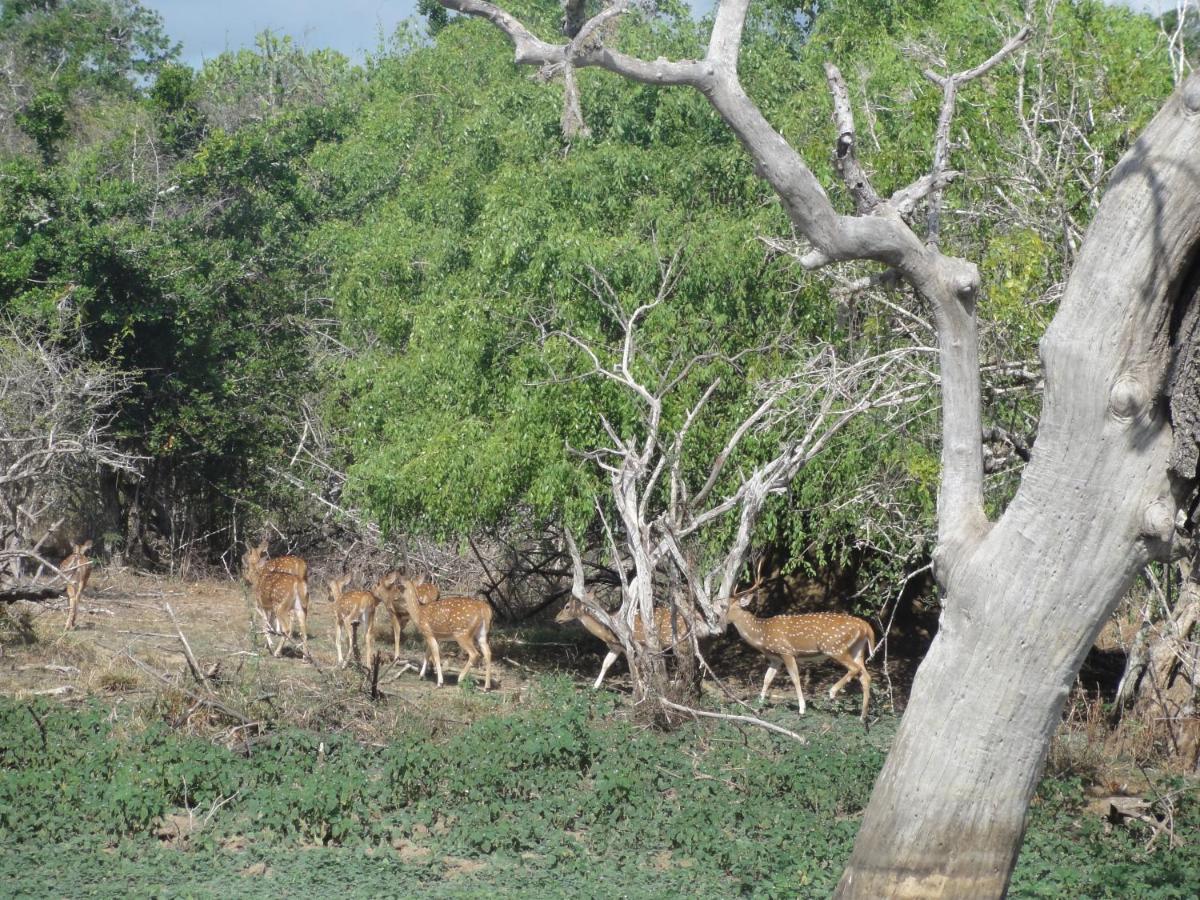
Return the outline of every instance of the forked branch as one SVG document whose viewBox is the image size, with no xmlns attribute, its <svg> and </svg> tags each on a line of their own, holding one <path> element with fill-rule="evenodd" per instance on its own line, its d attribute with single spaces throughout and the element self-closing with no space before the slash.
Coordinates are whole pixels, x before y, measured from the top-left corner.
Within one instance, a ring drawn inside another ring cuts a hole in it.
<svg viewBox="0 0 1200 900">
<path fill-rule="evenodd" d="M 894 195 L 894 204 L 881 201 L 854 155 L 854 130 L 847 90 L 834 66 L 827 71 L 834 92 L 840 168 L 848 178 L 860 215 L 840 215 L 812 171 L 745 93 L 738 76 L 737 65 L 749 0 L 720 0 L 707 51 L 703 60 L 643 60 L 604 46 L 601 26 L 628 10 L 623 1 L 605 9 L 583 25 L 570 43 L 556 45 L 539 39 L 512 15 L 484 0 L 439 0 L 447 9 L 488 19 L 510 37 L 518 64 L 596 66 L 639 82 L 667 85 L 689 85 L 700 91 L 739 139 L 755 163 L 757 173 L 774 188 L 796 230 L 813 248 L 801 261 L 809 269 L 846 260 L 874 260 L 892 268 L 933 306 L 938 327 L 943 391 L 942 481 L 939 496 L 939 562 L 950 563 L 950 557 L 973 549 L 987 525 L 983 507 L 983 460 L 975 303 L 979 285 L 979 270 L 967 261 L 943 255 L 938 249 L 941 192 L 949 179 L 949 128 L 958 87 L 994 69 L 1028 39 L 1031 30 L 1026 25 L 985 62 L 953 76 L 933 76 L 944 92 L 932 172 Z M 932 225 L 925 241 L 918 237 L 903 219 L 922 198 L 929 198 Z M 939 578 L 953 567 L 939 564 Z"/>
<path fill-rule="evenodd" d="M 943 199 L 943 191 L 938 182 L 943 180 L 948 168 L 950 145 L 950 128 L 955 109 L 958 91 L 961 86 L 986 74 L 1006 59 L 1029 40 L 1033 33 L 1030 25 L 1026 24 L 991 57 L 976 67 L 955 74 L 943 76 L 927 69 L 923 73 L 924 77 L 940 87 L 943 94 L 935 140 L 932 169 L 929 177 L 933 186 L 930 195 L 927 219 L 927 242 L 932 248 L 940 244 L 941 215 Z"/>
</svg>

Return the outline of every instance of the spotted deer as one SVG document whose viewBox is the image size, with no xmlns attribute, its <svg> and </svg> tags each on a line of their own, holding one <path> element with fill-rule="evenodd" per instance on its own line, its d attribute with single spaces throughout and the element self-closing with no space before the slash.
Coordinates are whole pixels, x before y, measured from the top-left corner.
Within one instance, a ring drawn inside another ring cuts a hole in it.
<svg viewBox="0 0 1200 900">
<path fill-rule="evenodd" d="M 308 599 L 308 587 L 305 579 L 286 572 L 265 571 L 258 574 L 255 585 L 257 606 L 266 623 L 265 637 L 268 648 L 276 658 L 281 655 L 285 640 L 292 635 L 293 615 L 300 626 L 304 656 L 308 658 L 307 627 Z M 271 634 L 280 636 L 278 646 L 271 648 Z"/>
<path fill-rule="evenodd" d="M 334 605 L 335 625 L 335 642 L 339 666 L 345 667 L 357 650 L 356 628 L 361 626 L 365 634 L 365 660 L 368 667 L 373 662 L 373 638 L 372 631 L 376 608 L 381 599 L 372 591 L 359 590 L 346 592 L 345 588 L 351 580 L 349 574 L 328 582 L 330 597 Z M 342 643 L 343 628 L 346 634 L 346 654 L 343 658 Z"/>
<path fill-rule="evenodd" d="M 393 663 L 400 660 L 400 638 L 409 617 L 405 603 L 402 585 L 405 576 L 402 571 L 392 570 L 385 574 L 375 589 L 382 602 L 391 615 L 394 650 Z M 438 600 L 440 595 L 438 586 L 428 581 L 424 574 L 414 581 L 414 587 L 417 592 L 419 603 L 424 605 Z"/>
<path fill-rule="evenodd" d="M 66 591 L 68 596 L 69 608 L 65 631 L 69 631 L 75 629 L 80 597 L 89 580 L 93 562 L 86 555 L 94 543 L 91 539 L 81 544 L 72 544 L 72 553 L 61 562 L 59 567 L 66 579 Z"/>
<path fill-rule="evenodd" d="M 846 667 L 847 672 L 829 691 L 832 700 L 851 678 L 857 677 L 863 689 L 861 718 L 866 721 L 869 702 L 871 678 L 867 670 L 865 658 L 868 651 L 874 653 L 875 641 L 872 625 L 859 618 L 839 613 L 819 613 L 758 618 L 745 609 L 753 595 L 750 591 L 731 599 L 727 617 L 737 630 L 744 641 L 765 655 L 769 663 L 760 694 L 760 702 L 764 700 L 770 684 L 781 667 L 785 666 L 796 689 L 800 715 L 806 710 L 796 659 L 824 656 L 834 660 Z"/>
<path fill-rule="evenodd" d="M 271 558 L 266 556 L 268 543 L 265 539 L 257 545 L 247 545 L 247 549 L 242 555 L 243 571 L 246 578 L 252 585 L 256 584 L 257 575 L 266 571 L 284 572 L 307 580 L 308 564 L 302 557 L 287 555 Z"/>
<path fill-rule="evenodd" d="M 492 608 L 486 601 L 465 597 L 449 597 L 425 604 L 420 603 L 419 585 L 413 579 L 401 578 L 400 583 L 407 614 L 425 640 L 426 650 L 420 674 L 422 678 L 432 657 L 439 687 L 444 683 L 438 640 L 453 639 L 467 654 L 468 658 L 458 677 L 460 685 L 481 654 L 485 662 L 485 690 L 490 690 L 491 676 L 491 652 L 488 640 L 493 614 Z"/>
<path fill-rule="evenodd" d="M 599 689 L 609 668 L 624 651 L 621 642 L 610 629 L 589 613 L 585 604 L 575 597 L 571 597 L 554 619 L 556 623 L 564 624 L 576 619 L 593 635 L 605 643 L 608 649 L 598 676 L 593 685 L 593 689 Z M 654 612 L 655 623 L 660 649 L 671 649 L 690 636 L 690 627 L 683 615 L 666 607 L 657 607 Z M 641 643 L 646 638 L 640 615 L 634 619 L 634 641 Z M 590 603 L 594 595 L 589 590 L 587 597 Z"/>
</svg>

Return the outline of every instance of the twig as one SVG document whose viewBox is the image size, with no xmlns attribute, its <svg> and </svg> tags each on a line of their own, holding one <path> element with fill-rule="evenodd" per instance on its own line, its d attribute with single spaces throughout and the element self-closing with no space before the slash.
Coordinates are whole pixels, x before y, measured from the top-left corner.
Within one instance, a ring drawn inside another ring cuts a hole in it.
<svg viewBox="0 0 1200 900">
<path fill-rule="evenodd" d="M 125 655 L 139 668 L 169 687 L 173 687 L 191 699 L 222 713 L 238 721 L 246 728 L 259 726 L 259 722 L 251 720 L 242 714 L 213 699 L 202 697 L 173 682 L 164 675 L 143 662 L 127 651 Z"/>
<path fill-rule="evenodd" d="M 24 665 L 16 667 L 18 671 L 42 670 L 57 672 L 61 674 L 79 675 L 80 671 L 77 667 L 66 665 L 61 665 L 46 664 L 42 665 Z"/>
<path fill-rule="evenodd" d="M 511 666 L 531 672 L 536 672 L 536 669 L 518 662 L 506 656 L 502 657 L 502 661 Z"/>
<path fill-rule="evenodd" d="M 398 680 L 404 674 L 409 671 L 418 671 L 419 667 L 408 661 L 404 661 L 398 672 L 394 672 L 387 678 L 383 680 L 380 684 L 386 685 Z"/>
<path fill-rule="evenodd" d="M 807 744 L 807 739 L 799 734 L 756 717 L 739 715 L 718 713 L 696 709 L 678 704 L 663 698 L 658 698 L 661 704 L 671 709 L 696 716 L 751 724 L 788 737 L 802 744 Z"/>
<path fill-rule="evenodd" d="M 47 731 L 43 719 L 37 713 L 31 704 L 26 707 L 38 727 L 43 745 L 43 751 L 48 749 Z"/>
<path fill-rule="evenodd" d="M 210 821 L 215 813 L 227 804 L 241 795 L 244 788 L 237 788 L 239 789 L 229 796 L 222 799 L 218 802 L 214 802 L 209 811 L 205 816 L 200 825 L 201 828 L 205 827 Z M 237 726 L 234 730 L 241 728 L 244 726 Z"/>
<path fill-rule="evenodd" d="M 206 687 L 210 687 L 208 679 L 199 665 L 169 603 L 164 602 L 162 606 L 170 618 L 175 627 L 177 635 L 182 645 L 186 661 L 193 676 L 199 683 Z"/>
<path fill-rule="evenodd" d="M 178 636 L 174 634 L 116 629 L 113 633 L 132 636 L 174 639 Z"/>
<path fill-rule="evenodd" d="M 74 692 L 75 688 L 71 685 L 65 685 L 55 688 L 28 692 L 33 696 L 62 696 Z"/>
</svg>

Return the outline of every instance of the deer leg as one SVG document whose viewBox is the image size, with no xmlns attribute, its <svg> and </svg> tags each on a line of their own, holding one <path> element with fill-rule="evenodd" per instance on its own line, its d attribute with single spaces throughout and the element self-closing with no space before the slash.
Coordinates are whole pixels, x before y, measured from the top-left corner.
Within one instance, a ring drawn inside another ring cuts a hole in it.
<svg viewBox="0 0 1200 900">
<path fill-rule="evenodd" d="M 830 690 L 829 695 L 831 699 L 835 698 L 838 692 L 853 678 L 858 677 L 860 684 L 864 684 L 863 677 L 867 677 L 864 685 L 868 686 L 863 690 L 869 689 L 870 678 L 867 674 L 861 646 L 858 646 L 855 654 L 848 651 L 830 656 L 848 669 L 846 673 Z"/>
<path fill-rule="evenodd" d="M 366 664 L 370 669 L 374 664 L 373 637 L 372 635 L 373 619 L 373 611 L 369 610 L 363 613 L 363 627 L 365 631 L 365 640 Z"/>
<path fill-rule="evenodd" d="M 443 675 L 438 642 L 431 636 L 427 638 L 427 645 L 428 649 L 427 656 L 432 655 L 434 665 L 437 677 L 437 684 L 440 688 L 443 684 Z"/>
<path fill-rule="evenodd" d="M 830 699 L 834 699 L 837 695 L 850 680 L 859 674 L 860 668 L 856 661 L 847 655 L 846 659 L 840 657 L 834 657 L 838 662 L 844 665 L 847 669 L 846 674 L 830 688 L 829 693 Z"/>
<path fill-rule="evenodd" d="M 269 614 L 261 605 L 257 605 L 256 610 L 259 616 L 261 616 L 263 624 L 263 634 L 269 653 L 273 649 L 270 641 L 271 625 Z"/>
<path fill-rule="evenodd" d="M 491 673 L 492 658 L 490 647 L 488 641 L 488 628 L 485 622 L 479 630 L 477 642 L 483 654 L 485 662 L 485 680 L 484 691 L 490 691 Z"/>
<path fill-rule="evenodd" d="M 69 605 L 69 611 L 64 631 L 68 631 L 73 630 L 76 626 L 76 621 L 79 599 L 81 592 L 72 585 L 68 585 L 67 590 Z"/>
<path fill-rule="evenodd" d="M 796 661 L 794 656 L 783 657 L 785 664 L 796 689 L 798 701 L 799 711 L 801 715 L 805 714 L 806 706 L 802 691 L 802 688 Z"/>
<path fill-rule="evenodd" d="M 863 692 L 861 719 L 866 722 L 869 704 L 871 677 L 865 665 L 862 665 L 859 679 Z"/>
<path fill-rule="evenodd" d="M 274 615 L 279 642 L 272 656 L 280 657 L 287 638 L 291 635 L 292 625 L 291 614 L 280 614 L 277 610 Z"/>
<path fill-rule="evenodd" d="M 335 645 L 337 653 L 337 662 L 339 667 L 344 667 L 344 660 L 342 648 L 342 621 L 341 617 L 335 614 Z"/>
<path fill-rule="evenodd" d="M 465 664 L 460 671 L 458 678 L 458 683 L 462 684 L 466 675 L 472 668 L 479 655 L 472 637 L 469 633 L 459 636 L 456 640 L 459 645 L 467 654 L 467 659 Z"/>
<path fill-rule="evenodd" d="M 766 695 L 769 688 L 778 671 L 777 666 L 773 663 L 769 663 L 768 667 L 766 671 L 759 699 L 760 703 L 765 702 Z"/>
<path fill-rule="evenodd" d="M 309 657 L 307 627 L 307 610 L 303 604 L 297 599 L 294 609 L 294 613 L 300 627 L 302 642 L 302 651 L 305 658 Z M 289 624 L 289 633 L 290 631 L 290 622 Z"/>
<path fill-rule="evenodd" d="M 599 689 L 605 677 L 608 670 L 612 664 L 619 656 L 618 652 L 610 650 L 607 654 L 604 660 L 599 674 L 593 685 L 593 689 Z"/>
<path fill-rule="evenodd" d="M 399 662 L 400 658 L 400 639 L 402 628 L 402 624 L 399 616 L 392 609 L 392 631 L 394 646 L 394 651 L 393 662 Z M 424 673 L 422 670 L 422 678 Z"/>
<path fill-rule="evenodd" d="M 865 645 L 859 645 L 855 658 L 859 671 L 858 679 L 862 688 L 863 694 L 862 708 L 860 717 L 865 724 L 867 717 L 869 704 L 870 688 L 872 680 L 866 665 L 865 654 Z"/>
<path fill-rule="evenodd" d="M 272 644 L 271 637 L 278 634 L 278 630 L 279 626 L 273 613 L 265 613 L 266 624 L 264 632 L 265 639 L 269 650 L 272 656 L 277 656 L 276 648 Z M 283 640 L 281 636 L 279 639 L 281 646 Z"/>
</svg>

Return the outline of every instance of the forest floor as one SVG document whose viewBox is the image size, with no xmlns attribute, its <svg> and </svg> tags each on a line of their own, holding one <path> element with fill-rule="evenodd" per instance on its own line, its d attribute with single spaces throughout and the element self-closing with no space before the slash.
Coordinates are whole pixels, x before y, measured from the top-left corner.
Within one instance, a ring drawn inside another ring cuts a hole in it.
<svg viewBox="0 0 1200 900">
<path fill-rule="evenodd" d="M 101 569 L 84 596 L 77 630 L 64 636 L 65 602 L 15 603 L 0 611 L 0 893 L 9 896 L 277 896 L 283 893 L 471 897 L 827 896 L 852 846 L 859 817 L 893 736 L 915 660 L 877 656 L 870 731 L 857 722 L 860 697 L 854 684 L 834 703 L 825 696 L 840 667 L 815 664 L 806 673 L 809 714 L 798 717 L 791 685 L 779 678 L 766 706 L 755 704 L 763 659 L 730 636 L 707 644 L 704 655 L 722 682 L 707 678 L 698 705 L 736 715 L 756 715 L 798 735 L 799 741 L 741 724 L 700 719 L 666 732 L 647 726 L 631 707 L 624 664 L 615 665 L 602 691 L 590 691 L 604 648 L 582 629 L 545 623 L 495 630 L 493 690 L 482 691 L 482 674 L 461 690 L 455 684 L 461 653 L 443 649 L 447 686 L 417 678 L 420 642 L 409 632 L 394 665 L 389 617 L 378 616 L 374 641 L 386 660 L 376 676 L 359 664 L 337 669 L 331 608 L 320 589 L 310 601 L 310 658 L 293 641 L 280 659 L 269 656 L 252 622 L 250 594 L 235 580 L 190 581 Z M 1061 736 L 1034 805 L 1011 896 L 1192 897 L 1200 881 L 1200 782 L 1117 759 L 1100 758 L 1084 727 Z M 1112 814 L 1113 791 L 1128 796 L 1141 820 Z M 190 672 L 181 632 L 203 677 Z"/>
</svg>

